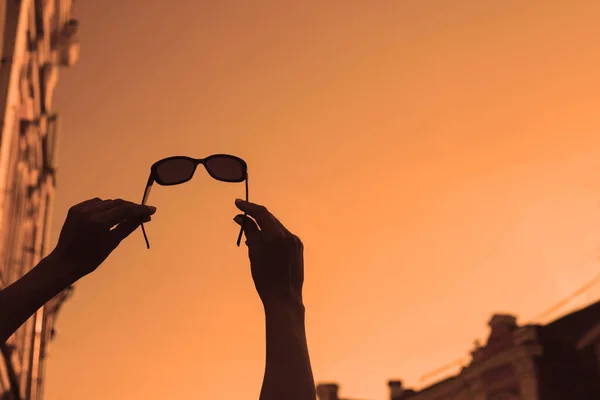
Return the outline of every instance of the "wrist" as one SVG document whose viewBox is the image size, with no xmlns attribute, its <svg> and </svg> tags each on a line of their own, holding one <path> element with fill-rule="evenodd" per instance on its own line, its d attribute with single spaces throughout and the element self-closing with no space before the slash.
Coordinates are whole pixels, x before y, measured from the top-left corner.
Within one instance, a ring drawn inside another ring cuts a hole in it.
<svg viewBox="0 0 600 400">
<path fill-rule="evenodd" d="M 278 299 L 271 300 L 263 300 L 263 305 L 265 313 L 267 317 L 271 316 L 276 317 L 286 316 L 287 317 L 295 317 L 300 318 L 304 321 L 305 310 L 305 306 L 301 300 L 285 299 L 286 300 Z"/>
<path fill-rule="evenodd" d="M 69 270 L 65 263 L 54 250 L 40 262 L 39 267 L 49 283 L 59 289 L 59 291 L 65 289 L 77 281 L 80 278 L 73 278 L 68 272 Z"/>
<path fill-rule="evenodd" d="M 268 295 L 259 293 L 259 296 L 263 305 L 265 308 L 288 309 L 294 309 L 299 308 L 304 309 L 302 295 L 296 295 L 288 294 L 284 295 L 274 294 Z"/>
</svg>

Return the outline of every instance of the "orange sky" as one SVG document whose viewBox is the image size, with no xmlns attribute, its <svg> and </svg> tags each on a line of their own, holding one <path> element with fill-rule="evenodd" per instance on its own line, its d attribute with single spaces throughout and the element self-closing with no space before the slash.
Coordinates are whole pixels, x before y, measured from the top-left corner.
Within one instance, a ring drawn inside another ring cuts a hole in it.
<svg viewBox="0 0 600 400">
<path fill-rule="evenodd" d="M 81 21 L 82 56 L 78 66 L 62 72 L 55 105 L 63 117 L 53 241 L 70 205 L 94 196 L 140 200 L 151 163 L 163 157 L 180 154 L 201 157 L 224 151 L 245 158 L 249 165 L 251 200 L 264 203 L 305 242 L 307 331 L 316 381 L 340 381 L 344 396 L 387 400 L 386 379 L 399 378 L 417 386 L 419 376 L 469 352 L 474 338 L 485 338 L 487 321 L 493 311 L 516 312 L 525 320 L 551 306 L 597 274 L 600 237 L 600 56 L 597 50 L 599 1 L 443 0 L 347 1 L 102 1 L 77 2 L 76 15 Z M 147 229 L 152 248 L 146 250 L 141 232 L 136 232 L 96 273 L 82 280 L 58 320 L 59 335 L 50 349 L 45 400 L 156 399 L 257 399 L 264 369 L 264 331 L 262 309 L 252 284 L 245 250 L 235 247 L 234 198 L 243 196 L 243 185 L 218 183 L 200 170 L 191 183 L 176 187 L 154 187 L 150 201 L 159 210 Z M 599 298 L 597 286 L 571 307 Z"/>
</svg>

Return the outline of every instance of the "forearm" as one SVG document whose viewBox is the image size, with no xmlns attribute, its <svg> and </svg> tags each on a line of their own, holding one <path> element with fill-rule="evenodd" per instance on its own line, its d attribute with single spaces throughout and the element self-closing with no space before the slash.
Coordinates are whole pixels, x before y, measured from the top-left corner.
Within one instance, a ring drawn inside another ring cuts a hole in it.
<svg viewBox="0 0 600 400">
<path fill-rule="evenodd" d="M 266 324 L 266 366 L 264 379 L 260 397 L 260 400 L 316 400 L 315 386 L 310 361 L 306 337 L 305 324 L 305 311 L 302 305 L 277 304 L 265 306 Z"/>
<path fill-rule="evenodd" d="M 54 273 L 56 269 L 52 257 L 44 259 L 35 267 L 25 275 L 9 286 L 0 291 L 0 343 L 5 343 L 12 334 L 31 316 L 48 301 L 71 284 Z"/>
</svg>

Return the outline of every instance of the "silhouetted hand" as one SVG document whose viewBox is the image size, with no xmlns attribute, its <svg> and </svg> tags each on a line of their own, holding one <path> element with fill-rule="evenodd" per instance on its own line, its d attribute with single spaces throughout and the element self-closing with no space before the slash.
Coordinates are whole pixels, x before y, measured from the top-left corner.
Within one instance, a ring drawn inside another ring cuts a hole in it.
<svg viewBox="0 0 600 400">
<path fill-rule="evenodd" d="M 247 217 L 244 226 L 244 231 L 248 248 L 252 275 L 258 294 L 265 305 L 275 302 L 291 302 L 302 305 L 302 290 L 304 278 L 303 251 L 303 245 L 300 239 L 285 228 L 282 223 L 263 206 L 237 199 L 236 206 L 252 218 Z M 241 226 L 244 220 L 244 215 L 238 215 L 233 220 Z"/>
<path fill-rule="evenodd" d="M 237 199 L 236 206 L 248 215 L 244 221 L 244 215 L 237 215 L 233 220 L 243 226 L 249 251 L 252 275 L 256 288 L 264 306 L 266 327 L 266 361 L 265 372 L 259 400 L 312 400 L 316 399 L 315 386 L 310 361 L 305 328 L 305 310 L 302 297 L 302 290 L 304 278 L 303 245 L 300 239 L 289 231 L 263 206 Z"/>
<path fill-rule="evenodd" d="M 92 272 L 106 259 L 113 250 L 143 222 L 150 221 L 152 215 L 156 211 L 155 207 L 140 205 L 120 199 L 112 200 L 102 200 L 97 198 L 82 202 L 70 208 L 60 234 L 57 246 L 50 255 L 62 278 L 71 283 Z"/>
</svg>

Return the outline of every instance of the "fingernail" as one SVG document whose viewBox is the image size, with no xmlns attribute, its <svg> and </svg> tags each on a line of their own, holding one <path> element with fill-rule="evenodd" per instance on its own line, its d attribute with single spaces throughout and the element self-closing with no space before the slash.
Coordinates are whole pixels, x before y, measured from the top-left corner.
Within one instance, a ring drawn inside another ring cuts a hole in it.
<svg viewBox="0 0 600 400">
<path fill-rule="evenodd" d="M 152 206 L 145 206 L 147 209 L 153 213 L 156 211 L 156 207 Z"/>
<path fill-rule="evenodd" d="M 243 218 L 244 217 L 238 216 L 237 216 L 233 218 L 234 222 L 236 222 L 236 223 L 241 225 Z"/>
<path fill-rule="evenodd" d="M 242 204 L 245 202 L 241 199 L 237 198 L 235 201 L 235 204 L 238 205 Z"/>
<path fill-rule="evenodd" d="M 151 219 L 151 216 L 146 216 L 148 217 L 144 217 L 142 220 L 142 223 L 145 223 L 151 221 L 152 217 Z"/>
</svg>

